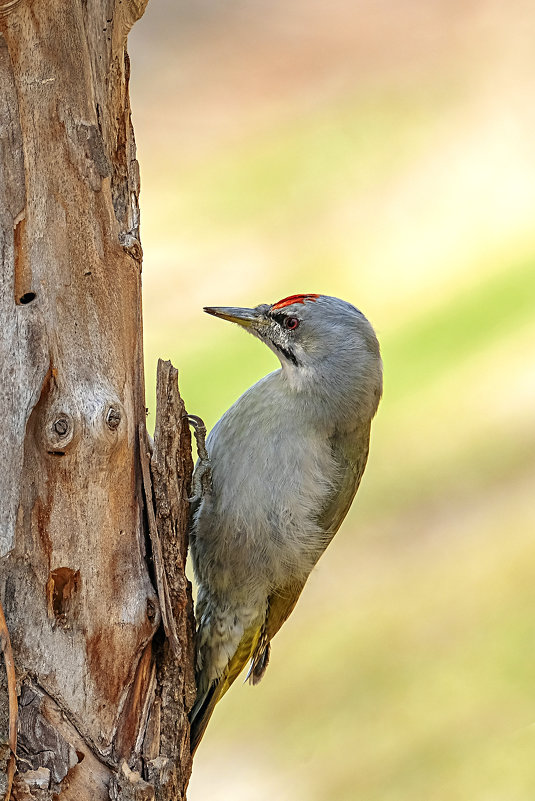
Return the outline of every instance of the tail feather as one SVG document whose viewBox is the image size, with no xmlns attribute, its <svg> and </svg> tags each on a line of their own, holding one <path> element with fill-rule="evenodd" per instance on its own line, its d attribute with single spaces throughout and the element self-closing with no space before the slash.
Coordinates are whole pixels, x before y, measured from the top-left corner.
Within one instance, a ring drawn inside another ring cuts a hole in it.
<svg viewBox="0 0 535 801">
<path fill-rule="evenodd" d="M 194 754 L 202 738 L 217 703 L 221 695 L 220 688 L 221 680 L 215 680 L 211 685 L 204 695 L 197 699 L 190 713 L 190 746 L 191 754 Z"/>
<path fill-rule="evenodd" d="M 190 713 L 190 746 L 192 755 L 200 743 L 216 705 L 242 671 L 256 648 L 260 634 L 260 627 L 256 625 L 247 630 L 241 640 L 237 650 L 221 676 L 213 681 L 205 692 L 199 693 L 196 701 Z M 197 677 L 197 685 L 202 687 L 202 675 Z"/>
<path fill-rule="evenodd" d="M 268 642 L 263 648 L 258 650 L 253 657 L 251 663 L 247 678 L 250 684 L 254 686 L 258 684 L 263 677 L 269 663 L 270 653 L 270 643 Z"/>
</svg>

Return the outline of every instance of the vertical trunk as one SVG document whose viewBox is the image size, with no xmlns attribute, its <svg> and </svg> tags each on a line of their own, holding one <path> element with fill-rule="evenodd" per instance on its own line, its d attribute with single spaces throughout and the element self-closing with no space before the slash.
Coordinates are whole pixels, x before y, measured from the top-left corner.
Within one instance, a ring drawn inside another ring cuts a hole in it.
<svg viewBox="0 0 535 801">
<path fill-rule="evenodd" d="M 14 798 L 68 799 L 151 798 L 155 791 L 130 769 L 149 773 L 147 765 L 163 755 L 175 761 L 167 772 L 177 772 L 178 753 L 162 753 L 161 721 L 162 677 L 171 659 L 165 638 L 153 638 L 160 624 L 159 603 L 149 572 L 138 433 L 145 420 L 140 283 L 141 259 L 138 225 L 138 173 L 128 96 L 127 32 L 144 10 L 144 0 L 45 0 L 0 1 L 0 388 L 2 467 L 0 481 L 0 589 L 20 684 L 18 766 L 13 792 Z M 183 510 L 190 466 L 187 431 L 175 447 L 182 447 L 180 502 Z M 189 773 L 189 762 L 178 775 L 175 798 L 182 797 Z M 189 639 L 179 658 L 191 658 Z M 183 612 L 188 588 L 183 583 L 181 600 Z M 191 640 L 191 615 L 185 628 Z M 156 798 L 171 797 L 156 789 Z M 150 748 L 143 736 L 150 730 Z"/>
</svg>

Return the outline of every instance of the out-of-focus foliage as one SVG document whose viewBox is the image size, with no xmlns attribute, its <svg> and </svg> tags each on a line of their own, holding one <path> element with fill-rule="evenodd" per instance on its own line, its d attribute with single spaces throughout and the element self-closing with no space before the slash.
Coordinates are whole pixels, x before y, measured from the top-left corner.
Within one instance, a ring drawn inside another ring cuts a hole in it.
<svg viewBox="0 0 535 801">
<path fill-rule="evenodd" d="M 236 328 L 202 314 L 202 305 L 257 305 L 300 291 L 336 294 L 358 304 L 378 329 L 385 361 L 385 396 L 374 426 L 370 462 L 353 510 L 312 577 L 291 620 L 277 636 L 267 677 L 257 689 L 236 685 L 220 705 L 196 758 L 189 799 L 219 801 L 415 801 L 532 801 L 535 778 L 535 579 L 535 366 L 535 160 L 533 156 L 535 68 L 532 56 L 535 11 L 530 3 L 469 0 L 461 5 L 449 2 L 346 0 L 153 1 L 131 37 L 133 108 L 141 167 L 147 386 L 152 411 L 156 356 L 170 357 L 179 368 L 187 408 L 212 424 L 246 387 L 277 364 L 271 352 Z"/>
</svg>

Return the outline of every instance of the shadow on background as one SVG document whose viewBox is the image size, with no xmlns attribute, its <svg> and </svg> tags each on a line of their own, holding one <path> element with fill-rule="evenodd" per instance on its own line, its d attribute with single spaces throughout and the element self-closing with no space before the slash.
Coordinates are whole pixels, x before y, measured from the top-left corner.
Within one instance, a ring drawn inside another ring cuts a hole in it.
<svg viewBox="0 0 535 801">
<path fill-rule="evenodd" d="M 256 690 L 237 684 L 220 705 L 196 758 L 189 801 L 358 801 L 452 801 L 532 801 L 534 784 L 535 542 L 534 537 L 535 409 L 535 162 L 533 154 L 535 68 L 532 56 L 535 11 L 529 2 L 380 0 L 226 0 L 154 0 L 130 37 L 133 114 L 141 168 L 146 362 L 149 405 L 153 411 L 156 357 L 171 358 L 178 368 L 188 410 L 204 417 L 209 426 L 254 381 L 278 365 L 272 353 L 238 329 L 202 314 L 202 305 L 255 305 L 298 292 L 319 292 L 341 296 L 361 307 L 379 332 L 385 363 L 385 396 L 374 426 L 370 462 L 353 510 L 312 577 L 291 621 L 277 636 L 267 677 Z"/>
</svg>

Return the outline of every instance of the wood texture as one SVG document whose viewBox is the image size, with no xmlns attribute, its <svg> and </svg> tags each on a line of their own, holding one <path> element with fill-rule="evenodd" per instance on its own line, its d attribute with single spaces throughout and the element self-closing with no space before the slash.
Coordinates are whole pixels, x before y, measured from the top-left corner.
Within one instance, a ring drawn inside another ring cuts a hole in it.
<svg viewBox="0 0 535 801">
<path fill-rule="evenodd" d="M 191 586 L 185 575 L 187 548 L 188 493 L 193 469 L 190 434 L 183 403 L 178 391 L 178 372 L 170 363 L 159 360 L 157 375 L 157 402 L 156 423 L 151 464 L 155 517 L 165 573 L 163 579 L 167 585 L 168 615 L 174 622 L 178 649 L 172 647 L 171 640 L 164 640 L 156 657 L 158 676 L 158 697 L 149 719 L 144 747 L 147 775 L 155 787 L 159 801 L 184 801 L 191 770 L 190 740 L 188 714 L 195 700 L 194 649 L 193 639 L 194 623 Z"/>
<path fill-rule="evenodd" d="M 3 655 L 5 667 L 5 682 L 3 682 L 7 699 L 7 715 L 0 716 L 0 758 L 3 777 L 0 789 L 7 801 L 10 796 L 16 764 L 18 713 L 18 704 L 15 667 L 9 633 L 3 610 L 0 603 L 0 651 Z"/>
<path fill-rule="evenodd" d="M 181 427 L 178 388 L 173 401 L 177 431 L 157 450 L 155 503 L 167 594 L 165 609 L 176 616 L 166 630 L 176 630 L 173 650 L 160 628 L 159 600 L 154 585 L 140 462 L 139 431 L 145 424 L 141 305 L 141 246 L 139 240 L 139 174 L 129 108 L 127 33 L 145 8 L 145 0 L 61 0 L 0 2 L 0 443 L 3 468 L 0 474 L 0 589 L 21 689 L 18 774 L 13 787 L 13 798 L 98 800 L 129 797 L 183 798 L 190 768 L 189 753 L 183 767 L 178 764 L 189 736 L 184 708 L 172 722 L 166 701 L 177 712 L 176 698 L 187 699 L 192 626 L 191 602 L 184 573 L 187 502 L 189 432 Z M 163 470 L 180 468 L 180 477 L 164 478 L 159 466 L 171 454 Z M 166 785 L 157 759 L 168 760 Z M 175 783 L 175 797 L 160 788 Z M 168 488 L 167 502 L 163 500 L 162 481 Z M 6 701 L 0 690 L 0 712 Z"/>
</svg>

